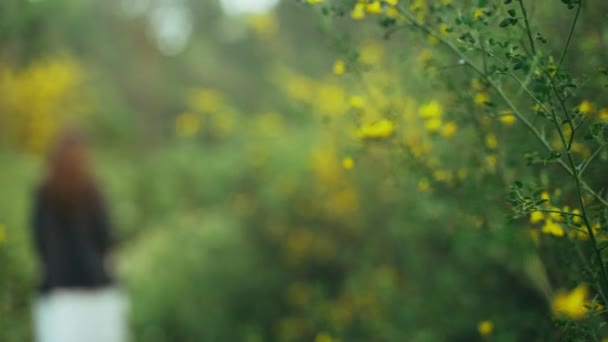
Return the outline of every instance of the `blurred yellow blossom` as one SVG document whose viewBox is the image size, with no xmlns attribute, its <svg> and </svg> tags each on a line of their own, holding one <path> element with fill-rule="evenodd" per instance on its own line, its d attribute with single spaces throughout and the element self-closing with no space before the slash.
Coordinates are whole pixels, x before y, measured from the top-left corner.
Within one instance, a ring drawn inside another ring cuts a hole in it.
<svg viewBox="0 0 608 342">
<path fill-rule="evenodd" d="M 391 6 L 396 6 L 398 4 L 398 0 L 385 0 L 386 3 Z"/>
<path fill-rule="evenodd" d="M 394 133 L 395 127 L 395 123 L 392 121 L 387 119 L 383 119 L 370 124 L 364 125 L 360 128 L 358 133 L 360 138 L 383 138 L 390 137 Z"/>
<path fill-rule="evenodd" d="M 354 160 L 350 157 L 345 157 L 342 161 L 342 165 L 344 169 L 349 170 L 353 168 L 354 166 Z"/>
<path fill-rule="evenodd" d="M 455 133 L 457 129 L 457 125 L 452 121 L 448 122 L 442 127 L 442 129 L 441 134 L 446 138 L 451 138 Z"/>
<path fill-rule="evenodd" d="M 599 110 L 598 114 L 598 118 L 601 120 L 608 120 L 608 108 L 603 108 Z"/>
<path fill-rule="evenodd" d="M 463 168 L 459 168 L 461 169 L 458 169 L 457 174 L 458 179 L 462 181 L 462 180 L 466 179 L 467 175 L 467 170 Z"/>
<path fill-rule="evenodd" d="M 425 65 L 427 64 L 432 60 L 433 56 L 432 51 L 428 49 L 424 49 L 418 54 L 417 58 L 417 62 L 420 64 Z"/>
<path fill-rule="evenodd" d="M 246 21 L 249 26 L 254 32 L 258 36 L 261 38 L 266 39 L 272 38 L 279 30 L 279 23 L 278 19 L 274 13 L 268 12 L 269 13 L 247 15 Z"/>
<path fill-rule="evenodd" d="M 513 125 L 516 121 L 517 120 L 515 116 L 511 110 L 510 109 L 506 109 L 508 110 L 505 110 L 500 113 L 499 120 L 505 125 L 509 126 Z"/>
<path fill-rule="evenodd" d="M 474 103 L 479 106 L 483 106 L 490 101 L 490 99 L 489 95 L 485 92 L 477 92 L 474 98 Z"/>
<path fill-rule="evenodd" d="M 577 320 L 583 318 L 587 312 L 587 308 L 585 306 L 586 299 L 588 295 L 588 288 L 586 284 L 581 284 L 569 292 L 560 292 L 553 298 L 552 306 L 554 313 L 559 316 L 565 316 Z"/>
<path fill-rule="evenodd" d="M 582 114 L 588 114 L 593 112 L 594 110 L 594 106 L 591 102 L 587 100 L 584 100 L 579 104 L 578 109 Z"/>
<path fill-rule="evenodd" d="M 365 4 L 363 3 L 356 3 L 352 11 L 351 12 L 351 18 L 357 20 L 359 20 L 365 18 L 366 15 L 365 10 Z"/>
<path fill-rule="evenodd" d="M 487 171 L 492 172 L 492 173 L 496 171 L 497 160 L 497 156 L 494 154 L 490 154 L 486 156 L 484 161 L 485 163 L 485 165 L 484 165 Z"/>
<path fill-rule="evenodd" d="M 328 334 L 324 332 L 320 332 L 322 333 L 317 334 L 314 340 L 314 342 L 334 342 L 335 340 Z"/>
<path fill-rule="evenodd" d="M 29 152 L 38 153 L 44 153 L 49 143 L 54 139 L 56 134 L 72 121 L 80 117 L 87 112 L 86 90 L 81 87 L 84 78 L 83 71 L 76 63 L 68 59 L 49 59 L 34 63 L 18 71 L 3 69 L 0 65 L 0 113 L 0 135 L 4 139 Z"/>
<path fill-rule="evenodd" d="M 486 86 L 484 82 L 477 78 L 475 78 L 471 80 L 471 87 L 476 90 L 481 91 L 486 89 Z"/>
<path fill-rule="evenodd" d="M 380 1 L 378 0 L 372 0 L 372 1 L 365 4 L 365 9 L 368 13 L 373 14 L 378 14 L 382 13 L 382 5 Z"/>
<path fill-rule="evenodd" d="M 307 0 L 307 3 L 312 4 L 317 4 L 322 3 L 325 1 L 323 0 Z"/>
<path fill-rule="evenodd" d="M 438 132 L 442 125 L 442 120 L 438 118 L 432 118 L 434 119 L 427 120 L 425 126 L 426 129 L 430 132 Z"/>
<path fill-rule="evenodd" d="M 2 224 L 0 224 L 0 244 L 2 244 L 6 239 L 6 227 Z"/>
<path fill-rule="evenodd" d="M 542 227 L 541 231 L 546 234 L 552 235 L 558 237 L 563 237 L 565 233 L 564 232 L 563 228 L 559 223 L 555 223 L 552 219 L 547 219 L 544 226 Z"/>
<path fill-rule="evenodd" d="M 494 329 L 494 325 L 492 321 L 486 320 L 479 322 L 477 329 L 480 335 L 483 336 L 488 336 L 492 333 Z"/>
<path fill-rule="evenodd" d="M 487 148 L 493 150 L 497 148 L 498 143 L 496 135 L 489 133 L 490 134 L 486 135 L 485 142 Z"/>
<path fill-rule="evenodd" d="M 447 36 L 449 32 L 449 28 L 447 24 L 445 23 L 441 23 L 438 30 L 441 35 L 443 36 Z"/>
<path fill-rule="evenodd" d="M 484 13 L 483 9 L 481 8 L 476 8 L 473 13 L 473 19 L 476 20 L 477 20 L 483 17 Z"/>
<path fill-rule="evenodd" d="M 191 92 L 188 99 L 189 108 L 194 111 L 206 113 L 210 113 L 215 112 L 219 110 L 223 104 L 224 100 L 223 95 L 218 91 L 213 89 L 207 88 L 200 88 L 192 91 Z"/>
<path fill-rule="evenodd" d="M 424 192 L 429 192 L 431 189 L 430 184 L 427 178 L 422 178 L 418 183 L 417 187 L 419 191 Z"/>
<path fill-rule="evenodd" d="M 434 118 L 439 118 L 441 117 L 443 113 L 443 109 L 441 105 L 438 101 L 433 100 L 423 105 L 419 108 L 419 113 L 420 117 L 425 119 Z"/>
<path fill-rule="evenodd" d="M 345 73 L 346 69 L 345 63 L 344 60 L 341 59 L 337 59 L 333 66 L 333 74 L 336 75 L 342 75 Z"/>
<path fill-rule="evenodd" d="M 540 222 L 544 219 L 544 216 L 542 212 L 540 211 L 535 211 L 530 214 L 530 223 L 534 224 Z"/>
<path fill-rule="evenodd" d="M 548 201 L 547 202 L 547 204 L 550 200 L 550 196 L 548 192 L 544 191 L 541 194 L 541 199 Z"/>
<path fill-rule="evenodd" d="M 361 109 L 363 108 L 365 103 L 364 99 L 360 96 L 351 96 L 349 100 L 349 103 L 352 108 L 357 109 Z"/>
<path fill-rule="evenodd" d="M 195 135 L 200 131 L 201 127 L 201 122 L 199 116 L 193 113 L 185 112 L 177 116 L 175 120 L 175 130 L 178 137 L 186 138 Z"/>
</svg>

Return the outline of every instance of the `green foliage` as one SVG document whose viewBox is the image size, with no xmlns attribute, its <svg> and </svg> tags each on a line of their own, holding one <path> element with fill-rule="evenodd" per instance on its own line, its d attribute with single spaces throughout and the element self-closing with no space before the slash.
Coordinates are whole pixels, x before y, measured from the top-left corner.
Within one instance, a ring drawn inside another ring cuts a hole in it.
<svg viewBox="0 0 608 342">
<path fill-rule="evenodd" d="M 235 17 L 224 16 L 215 2 L 183 2 L 195 26 L 187 46 L 179 55 L 163 56 L 150 27 L 156 3 L 140 12 L 122 12 L 123 2 L 5 2 L 0 7 L 1 70 L 0 87 L 11 90 L 0 94 L 0 122 L 20 129 L 0 128 L 10 133 L 0 138 L 0 266 L 0 341 L 24 341 L 31 337 L 30 311 L 36 280 L 28 220 L 31 191 L 43 173 L 41 154 L 67 118 L 81 125 L 94 141 L 97 171 L 105 190 L 120 241 L 112 260 L 130 300 L 132 337 L 138 341 L 381 341 L 494 340 L 498 341 L 597 340 L 607 337 L 604 315 L 608 285 L 605 274 L 608 212 L 602 163 L 608 159 L 605 47 L 607 39 L 597 29 L 605 19 L 586 2 L 478 1 L 308 1 L 309 6 L 285 1 L 273 13 Z M 60 93 L 37 91 L 58 79 L 40 61 L 67 60 L 83 82 L 64 87 Z M 42 21 L 49 34 L 27 44 L 25 37 L 38 30 Z M 23 100 L 30 94 L 44 94 L 45 102 Z"/>
</svg>

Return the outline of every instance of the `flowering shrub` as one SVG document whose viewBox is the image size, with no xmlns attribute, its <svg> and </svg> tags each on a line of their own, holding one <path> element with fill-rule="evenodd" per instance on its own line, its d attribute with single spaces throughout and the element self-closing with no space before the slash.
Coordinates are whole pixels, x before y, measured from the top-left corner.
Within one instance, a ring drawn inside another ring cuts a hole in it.
<svg viewBox="0 0 608 342">
<path fill-rule="evenodd" d="M 40 169 L 38 162 L 13 151 L 42 151 L 53 134 L 72 119 L 96 124 L 96 158 L 120 240 L 114 261 L 132 301 L 131 324 L 134 340 L 291 341 L 498 341 L 604 340 L 606 218 L 605 180 L 607 103 L 601 97 L 606 78 L 601 51 L 606 39 L 597 29 L 600 16 L 585 2 L 570 0 L 550 4 L 530 1 L 308 0 L 284 3 L 274 12 L 227 19 L 211 27 L 214 2 L 183 2 L 209 10 L 191 13 L 202 35 L 181 56 L 161 57 L 137 44 L 114 44 L 122 69 L 101 57 L 77 64 L 98 67 L 97 82 L 77 87 L 96 72 L 66 61 L 38 62 L 2 70 L 0 110 L 16 114 L 0 116 L 2 138 L 0 189 L 16 200 L 0 202 L 0 264 L 7 265 L 0 279 L 0 340 L 20 341 L 29 339 L 28 311 L 35 280 L 28 233 L 26 189 Z M 80 116 L 88 103 L 79 94 L 99 94 L 100 104 L 90 116 Z M 306 32 L 306 24 L 320 26 L 320 32 Z M 127 70 L 124 75 L 105 70 Z"/>
<path fill-rule="evenodd" d="M 568 56 L 575 54 L 576 29 L 584 8 L 583 1 L 565 1 L 559 11 L 570 14 L 568 29 L 562 37 L 535 22 L 529 13 L 525 0 L 499 2 L 477 1 L 469 6 L 451 1 L 321 1 L 315 5 L 336 24 L 348 18 L 362 23 L 348 30 L 358 37 L 365 35 L 371 25 L 380 25 L 372 35 L 382 36 L 386 41 L 376 40 L 375 44 L 387 46 L 397 56 L 400 48 L 422 50 L 415 62 L 435 87 L 434 97 L 418 109 L 418 117 L 406 111 L 413 106 L 401 102 L 387 107 L 391 100 L 377 101 L 374 107 L 380 114 L 372 125 L 362 128 L 363 135 L 385 139 L 393 135 L 394 121 L 403 142 L 386 146 L 387 151 L 410 156 L 411 167 L 424 170 L 417 189 L 421 191 L 455 192 L 459 201 L 474 201 L 480 195 L 461 190 L 471 188 L 494 192 L 484 197 L 498 203 L 504 196 L 487 186 L 489 181 L 509 189 L 506 200 L 512 204 L 511 219 L 516 221 L 515 229 L 529 236 L 537 247 L 532 253 L 540 255 L 549 278 L 544 290 L 548 301 L 552 301 L 555 320 L 561 335 L 579 334 L 601 337 L 601 319 L 608 289 L 608 281 L 603 253 L 605 242 L 607 202 L 602 192 L 604 186 L 597 172 L 600 162 L 608 157 L 604 148 L 608 143 L 605 110 L 600 96 L 588 97 L 601 91 L 599 87 L 605 80 L 605 70 L 600 63 L 586 66 L 567 64 Z M 412 67 L 406 74 L 400 68 L 383 61 L 368 64 L 349 42 L 339 45 L 347 59 L 345 67 L 337 63 L 333 73 L 341 75 L 351 73 L 361 84 L 394 101 L 403 101 L 406 96 L 393 97 L 396 88 L 411 96 L 420 90 L 413 79 L 417 73 Z M 460 210 L 459 214 L 482 216 L 480 223 L 492 231 L 507 224 L 475 208 L 470 212 Z M 479 324 L 479 333 L 485 336 L 495 330 L 490 320 Z M 382 74 L 388 75 L 380 85 L 369 80 Z M 571 292 L 555 292 L 561 288 L 574 288 Z M 458 166 L 455 154 L 465 163 Z M 554 265 L 550 260 L 557 257 L 561 261 Z M 466 150 L 458 146 L 476 146 Z"/>
</svg>

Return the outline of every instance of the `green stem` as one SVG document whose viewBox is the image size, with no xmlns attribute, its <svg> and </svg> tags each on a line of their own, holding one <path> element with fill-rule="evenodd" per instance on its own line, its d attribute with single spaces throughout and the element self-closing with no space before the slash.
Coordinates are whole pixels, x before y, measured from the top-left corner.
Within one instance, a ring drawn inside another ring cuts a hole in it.
<svg viewBox="0 0 608 342">
<path fill-rule="evenodd" d="M 518 0 L 524 19 L 527 34 L 530 44 L 533 56 L 534 55 L 536 55 L 536 50 L 534 40 L 532 36 L 531 30 L 526 9 L 523 3 L 523 0 Z"/>
<path fill-rule="evenodd" d="M 557 66 L 556 69 L 556 75 L 563 62 L 567 51 L 568 51 L 571 41 L 580 13 L 582 6 L 582 4 L 583 0 L 580 0 L 578 4 L 577 10 L 571 26 L 570 29 L 566 43 Z"/>
</svg>

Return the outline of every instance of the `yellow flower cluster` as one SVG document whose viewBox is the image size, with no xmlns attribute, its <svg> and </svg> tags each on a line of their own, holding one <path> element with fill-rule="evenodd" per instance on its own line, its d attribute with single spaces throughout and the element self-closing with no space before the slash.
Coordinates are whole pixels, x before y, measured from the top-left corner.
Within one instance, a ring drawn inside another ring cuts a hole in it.
<svg viewBox="0 0 608 342">
<path fill-rule="evenodd" d="M 235 109 L 226 102 L 223 95 L 219 91 L 209 88 L 199 88 L 191 91 L 187 100 L 187 110 L 175 116 L 175 135 L 181 138 L 190 138 L 198 135 L 204 128 L 212 135 L 216 137 L 223 137 L 228 135 L 235 130 L 238 114 Z"/>
<path fill-rule="evenodd" d="M 480 335 L 483 336 L 488 336 L 492 333 L 494 329 L 494 325 L 492 321 L 488 320 L 484 320 L 484 321 L 479 322 L 477 329 Z"/>
<path fill-rule="evenodd" d="M 392 121 L 387 119 L 383 119 L 376 122 L 369 124 L 361 126 L 358 133 L 359 137 L 365 139 L 374 139 L 385 138 L 389 137 L 394 133 L 395 129 L 395 123 Z"/>
<path fill-rule="evenodd" d="M 0 112 L 12 114 L 0 116 L 0 135 L 6 137 L 9 141 L 30 152 L 37 153 L 43 153 L 53 138 L 66 126 L 86 112 L 87 103 L 83 102 L 83 90 L 81 86 L 83 74 L 79 66 L 70 60 L 64 59 L 51 59 L 32 64 L 22 70 L 16 71 L 4 69 L 0 71 Z"/>
<path fill-rule="evenodd" d="M 351 18 L 357 20 L 363 19 L 368 15 L 375 15 L 384 14 L 390 17 L 398 17 L 399 13 L 396 7 L 398 3 L 398 0 L 386 0 L 382 1 L 378 0 L 374 0 L 370 1 L 366 0 L 358 0 L 351 12 Z"/>
<path fill-rule="evenodd" d="M 571 229 L 568 235 L 572 238 L 581 239 L 587 239 L 589 238 L 587 229 L 581 216 L 581 211 L 575 208 L 571 210 L 568 206 L 561 208 L 550 205 L 549 202 L 545 202 L 543 209 L 550 212 L 535 211 L 530 214 L 530 223 L 535 224 L 542 224 L 541 229 L 542 233 L 559 237 L 565 236 L 564 225 L 570 225 Z M 593 232 L 597 235 L 599 234 L 600 224 L 596 223 L 592 228 Z M 543 199 L 549 200 L 549 194 L 545 192 L 540 196 Z M 568 220 L 565 218 L 571 218 Z"/>
<path fill-rule="evenodd" d="M 450 121 L 444 124 L 442 119 L 443 113 L 443 108 L 439 102 L 435 100 L 433 100 L 421 106 L 418 111 L 419 117 L 425 120 L 425 127 L 428 131 L 433 133 L 438 132 L 442 134 L 445 138 L 451 138 L 455 134 L 457 130 L 457 126 L 455 122 Z"/>
<path fill-rule="evenodd" d="M 584 284 L 582 284 L 570 291 L 562 291 L 556 294 L 553 299 L 552 306 L 555 315 L 562 316 L 577 320 L 583 318 L 587 313 L 589 311 L 587 307 L 588 303 L 587 299 L 589 291 L 588 286 Z"/>
</svg>

